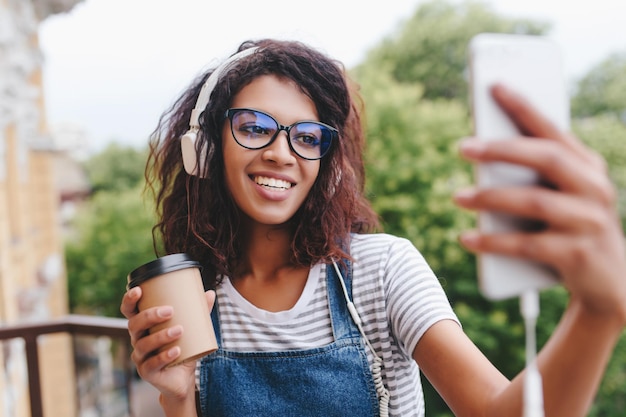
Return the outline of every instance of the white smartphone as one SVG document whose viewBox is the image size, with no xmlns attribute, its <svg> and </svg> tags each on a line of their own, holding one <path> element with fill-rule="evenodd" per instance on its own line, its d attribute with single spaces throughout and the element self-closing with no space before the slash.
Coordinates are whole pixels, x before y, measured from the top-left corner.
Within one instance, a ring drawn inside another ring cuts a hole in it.
<svg viewBox="0 0 626 417">
<path fill-rule="evenodd" d="M 520 135 L 519 130 L 492 98 L 489 89 L 496 82 L 504 84 L 523 96 L 560 129 L 565 130 L 569 129 L 569 102 L 563 70 L 561 53 L 557 44 L 545 37 L 539 36 L 483 33 L 472 38 L 469 45 L 470 102 L 475 135 L 484 141 L 504 140 Z M 530 289 L 543 289 L 558 283 L 555 273 L 547 266 L 519 258 L 484 253 L 478 257 L 479 288 L 486 298 L 496 300 L 517 296 Z M 528 168 L 505 163 L 478 164 L 476 171 L 477 187 L 492 187 L 515 186 L 537 183 L 540 179 L 536 173 Z M 537 227 L 537 222 L 495 212 L 481 212 L 478 216 L 478 226 L 484 233 L 503 233 L 518 230 L 529 230 Z"/>
</svg>

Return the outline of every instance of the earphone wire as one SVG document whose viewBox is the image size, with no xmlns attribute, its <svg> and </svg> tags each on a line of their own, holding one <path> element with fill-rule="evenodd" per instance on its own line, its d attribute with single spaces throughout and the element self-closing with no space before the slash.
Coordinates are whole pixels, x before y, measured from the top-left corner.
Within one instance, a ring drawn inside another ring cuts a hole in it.
<svg viewBox="0 0 626 417">
<path fill-rule="evenodd" d="M 523 408 L 523 417 L 544 417 L 543 387 L 541 375 L 537 365 L 536 323 L 539 315 L 539 293 L 535 290 L 529 290 L 520 296 L 520 306 L 525 325 L 526 341 L 526 373 L 524 377 Z"/>
<path fill-rule="evenodd" d="M 372 368 L 372 374 L 376 390 L 379 400 L 379 413 L 380 417 L 388 417 L 388 408 L 390 395 L 384 384 L 382 376 L 383 361 L 377 354 L 367 337 L 362 326 L 362 321 L 354 305 L 349 296 L 343 276 L 336 262 L 334 260 L 333 263 L 334 269 L 338 276 L 347 305 L 350 314 L 365 342 L 373 356 L 374 360 Z"/>
</svg>

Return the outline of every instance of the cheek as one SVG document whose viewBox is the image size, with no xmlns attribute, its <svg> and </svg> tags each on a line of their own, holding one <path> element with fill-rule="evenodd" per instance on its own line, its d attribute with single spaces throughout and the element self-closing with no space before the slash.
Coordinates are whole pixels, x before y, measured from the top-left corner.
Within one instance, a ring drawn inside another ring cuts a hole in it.
<svg viewBox="0 0 626 417">
<path fill-rule="evenodd" d="M 320 161 L 310 161 L 303 167 L 303 171 L 305 174 L 306 180 L 308 184 L 309 190 L 310 190 L 317 179 L 319 175 L 320 171 L 320 165 L 321 167 Z"/>
<path fill-rule="evenodd" d="M 222 132 L 221 147 L 221 151 L 225 169 L 227 173 L 230 167 L 231 170 L 233 166 L 237 164 L 237 159 L 240 154 L 241 153 L 237 152 L 239 147 L 234 141 L 230 135 L 230 130 L 224 128 Z"/>
<path fill-rule="evenodd" d="M 231 189 L 233 186 L 234 171 L 237 171 L 238 165 L 236 158 L 236 154 L 232 148 L 232 146 L 230 146 L 226 143 L 223 143 L 222 150 L 224 179 L 227 189 Z"/>
<path fill-rule="evenodd" d="M 315 167 L 312 171 L 313 176 L 315 179 L 319 176 L 321 164 L 320 161 L 315 161 L 317 162 Z"/>
</svg>

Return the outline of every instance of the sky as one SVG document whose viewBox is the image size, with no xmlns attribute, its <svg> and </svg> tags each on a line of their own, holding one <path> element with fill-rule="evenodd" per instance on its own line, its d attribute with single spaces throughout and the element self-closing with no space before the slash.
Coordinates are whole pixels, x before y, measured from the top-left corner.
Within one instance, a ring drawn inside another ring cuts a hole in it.
<svg viewBox="0 0 626 417">
<path fill-rule="evenodd" d="M 48 123 L 52 129 L 68 124 L 83 129 L 93 152 L 113 142 L 141 147 L 145 145 L 160 116 L 192 80 L 203 70 L 231 54 L 243 40 L 264 37 L 273 37 L 302 40 L 343 62 L 349 68 L 359 63 L 368 51 L 410 17 L 425 0 L 389 0 L 370 2 L 355 0 L 319 0 L 303 3 L 292 0 L 85 0 L 68 13 L 51 16 L 40 25 L 39 38 L 44 60 L 44 90 Z M 611 54 L 626 51 L 626 0 L 573 1 L 569 0 L 489 0 L 488 4 L 501 16 L 538 19 L 550 23 L 552 28 L 548 35 L 562 47 L 566 74 L 570 81 L 575 81 Z"/>
</svg>

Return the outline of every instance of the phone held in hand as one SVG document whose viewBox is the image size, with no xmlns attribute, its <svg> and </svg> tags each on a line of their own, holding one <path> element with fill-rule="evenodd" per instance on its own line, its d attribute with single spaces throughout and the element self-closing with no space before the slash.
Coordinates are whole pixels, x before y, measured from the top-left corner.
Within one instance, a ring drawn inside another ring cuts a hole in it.
<svg viewBox="0 0 626 417">
<path fill-rule="evenodd" d="M 564 79 L 561 53 L 556 43 L 541 36 L 482 33 L 471 39 L 469 46 L 470 101 L 475 136 L 486 141 L 505 140 L 520 136 L 520 132 L 514 124 L 498 106 L 489 92 L 493 83 L 502 83 L 524 97 L 560 129 L 565 130 L 569 129 L 569 100 Z M 486 298 L 496 300 L 517 296 L 530 289 L 543 289 L 556 284 L 558 280 L 554 272 L 544 265 L 518 258 L 491 254 L 481 254 L 478 258 L 479 288 Z M 537 173 L 528 168 L 506 163 L 486 163 L 477 165 L 475 173 L 477 184 L 479 188 L 517 186 L 540 183 Z M 501 213 L 481 212 L 478 216 L 478 228 L 486 234 L 537 230 L 537 222 Z"/>
</svg>

